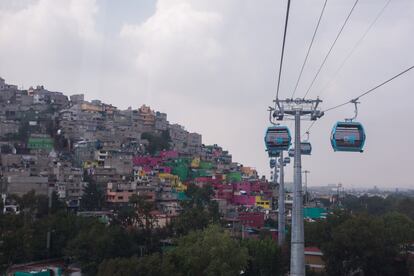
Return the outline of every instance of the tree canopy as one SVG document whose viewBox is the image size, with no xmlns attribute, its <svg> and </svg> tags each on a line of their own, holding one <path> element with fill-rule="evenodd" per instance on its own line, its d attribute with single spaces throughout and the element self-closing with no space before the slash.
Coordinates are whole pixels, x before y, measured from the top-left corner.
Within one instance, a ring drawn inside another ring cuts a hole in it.
<svg viewBox="0 0 414 276">
<path fill-rule="evenodd" d="M 149 153 L 153 155 L 158 152 L 165 150 L 169 150 L 170 149 L 170 145 L 171 139 L 168 131 L 163 131 L 160 135 L 148 132 L 146 132 L 141 135 L 141 139 L 144 139 L 148 141 L 148 144 L 146 148 L 148 153 Z"/>
<path fill-rule="evenodd" d="M 337 212 L 330 216 L 324 221 L 320 221 L 313 223 L 305 223 L 305 232 L 306 244 L 309 246 L 317 246 L 322 249 L 326 263 L 326 268 L 329 275 L 349 275 L 363 270 L 364 275 L 408 275 L 408 268 L 407 247 L 414 239 L 414 222 L 408 217 L 399 213 L 388 213 L 382 216 L 370 216 L 366 214 L 352 215 L 346 212 Z"/>
</svg>

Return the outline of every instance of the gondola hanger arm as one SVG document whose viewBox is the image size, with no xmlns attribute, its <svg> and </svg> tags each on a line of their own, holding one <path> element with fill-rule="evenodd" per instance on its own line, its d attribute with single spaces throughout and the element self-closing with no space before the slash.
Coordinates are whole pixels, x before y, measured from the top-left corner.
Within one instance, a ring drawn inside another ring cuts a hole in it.
<svg viewBox="0 0 414 276">
<path fill-rule="evenodd" d="M 358 114 L 358 104 L 361 103 L 357 100 L 359 100 L 359 96 L 358 98 L 353 99 L 349 101 L 349 103 L 353 103 L 355 108 L 354 111 L 354 117 L 347 119 L 344 120 L 350 122 L 351 122 L 357 118 Z"/>
</svg>

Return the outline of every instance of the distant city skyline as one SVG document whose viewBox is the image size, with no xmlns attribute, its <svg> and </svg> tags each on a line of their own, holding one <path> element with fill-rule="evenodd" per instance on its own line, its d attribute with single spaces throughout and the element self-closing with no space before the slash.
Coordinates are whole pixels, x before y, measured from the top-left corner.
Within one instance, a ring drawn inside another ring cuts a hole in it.
<svg viewBox="0 0 414 276">
<path fill-rule="evenodd" d="M 122 5 L 111 1 L 75 0 L 64 1 L 42 0 L 5 0 L 0 3 L 0 74 L 8 83 L 26 87 L 39 84 L 52 91 L 61 91 L 68 95 L 84 93 L 87 100 L 98 99 L 124 109 L 130 106 L 137 108 L 143 104 L 168 114 L 170 120 L 183 125 L 190 131 L 202 134 L 205 144 L 217 143 L 230 151 L 234 160 L 257 168 L 260 174 L 269 175 L 268 159 L 264 150 L 263 135 L 268 123 L 267 107 L 271 105 L 276 91 L 276 77 L 280 53 L 285 3 L 266 0 L 262 2 L 229 0 L 225 1 L 177 0 L 123 1 Z M 362 100 L 358 120 L 364 124 L 367 132 L 367 145 L 364 153 L 334 153 L 330 147 L 329 136 L 333 122 L 353 115 L 353 106 L 347 106 L 328 114 L 317 122 L 310 135 L 314 154 L 303 157 L 303 169 L 310 169 L 309 186 L 316 186 L 340 182 L 346 187 L 413 188 L 410 164 L 414 164 L 414 157 L 410 154 L 408 137 L 413 137 L 412 119 L 414 112 L 411 106 L 414 74 L 410 72 Z M 408 0 L 392 1 L 336 77 L 334 73 L 388 0 L 380 1 L 369 0 L 360 2 L 310 93 L 311 98 L 321 94 L 323 109 L 340 103 L 369 89 L 413 64 L 414 28 L 414 3 Z M 285 65 L 282 74 L 280 97 L 290 97 L 323 3 L 323 1 L 292 2 L 286 46 Z M 306 68 L 296 96 L 303 96 L 353 3 L 340 1 L 329 1 Z M 287 181 L 291 181 L 292 163 L 287 169 Z M 310 124 L 304 121 L 303 130 Z"/>
</svg>

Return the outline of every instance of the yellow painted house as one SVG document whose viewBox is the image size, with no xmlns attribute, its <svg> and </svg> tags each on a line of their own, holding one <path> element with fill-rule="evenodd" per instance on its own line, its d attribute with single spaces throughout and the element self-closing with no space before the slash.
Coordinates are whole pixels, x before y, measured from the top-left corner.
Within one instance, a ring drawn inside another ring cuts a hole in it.
<svg viewBox="0 0 414 276">
<path fill-rule="evenodd" d="M 83 164 L 83 168 L 86 169 L 96 167 L 100 166 L 99 165 L 97 161 L 84 161 Z"/>
<path fill-rule="evenodd" d="M 187 190 L 187 186 L 182 183 L 177 175 L 175 175 L 167 173 L 159 173 L 158 176 L 161 179 L 170 181 L 172 189 L 173 188 L 179 192 L 183 192 Z"/>
<path fill-rule="evenodd" d="M 81 104 L 81 109 L 82 111 L 93 112 L 102 112 L 102 106 L 89 103 L 86 102 Z"/>
<path fill-rule="evenodd" d="M 260 196 L 256 196 L 255 199 L 255 206 L 261 207 L 265 209 L 271 209 L 271 205 L 270 200 L 265 200 Z"/>
<path fill-rule="evenodd" d="M 191 168 L 199 168 L 200 164 L 200 157 L 196 157 L 192 160 L 191 164 Z"/>
</svg>

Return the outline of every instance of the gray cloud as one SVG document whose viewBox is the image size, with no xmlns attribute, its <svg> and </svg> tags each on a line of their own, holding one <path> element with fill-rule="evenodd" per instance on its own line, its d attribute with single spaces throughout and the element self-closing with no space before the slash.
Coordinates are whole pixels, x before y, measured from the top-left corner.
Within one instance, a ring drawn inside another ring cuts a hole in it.
<svg viewBox="0 0 414 276">
<path fill-rule="evenodd" d="M 231 150 L 235 159 L 247 165 L 256 166 L 260 173 L 268 173 L 268 161 L 264 151 L 263 136 L 267 123 L 266 107 L 270 105 L 275 94 L 277 68 L 280 51 L 285 7 L 284 1 L 219 1 L 159 0 L 153 12 L 144 19 L 124 21 L 121 14 L 115 12 L 110 22 L 119 22 L 119 32 L 105 32 L 102 20 L 96 20 L 104 10 L 109 18 L 107 2 L 75 0 L 62 1 L 41 0 L 16 2 L 0 5 L 0 75 L 13 83 L 27 86 L 41 83 L 52 89 L 70 93 L 85 92 L 88 99 L 99 98 L 123 108 L 147 103 L 160 110 L 167 112 L 171 120 L 184 124 L 189 130 L 201 132 L 206 143 L 218 143 Z M 365 154 L 332 153 L 329 143 L 330 128 L 335 121 L 352 115 L 352 107 L 348 106 L 328 114 L 316 124 L 311 134 L 314 150 L 312 157 L 304 157 L 304 168 L 311 170 L 310 185 L 342 182 L 346 186 L 412 186 L 410 167 L 414 159 L 407 151 L 407 138 L 414 136 L 410 115 L 414 115 L 411 107 L 413 80 L 412 72 L 362 100 L 359 119 L 366 127 L 368 138 Z M 377 23 L 322 96 L 326 107 L 342 102 L 372 87 L 413 63 L 414 2 L 408 0 L 393 0 Z M 293 2 L 288 33 L 285 65 L 282 76 L 281 97 L 290 97 L 323 1 L 306 0 Z M 310 94 L 315 97 L 330 80 L 337 68 L 382 7 L 385 1 L 367 0 L 359 3 L 350 21 Z M 326 13 L 298 90 L 298 96 L 302 96 L 352 5 L 352 1 L 335 1 L 328 1 Z"/>
</svg>

